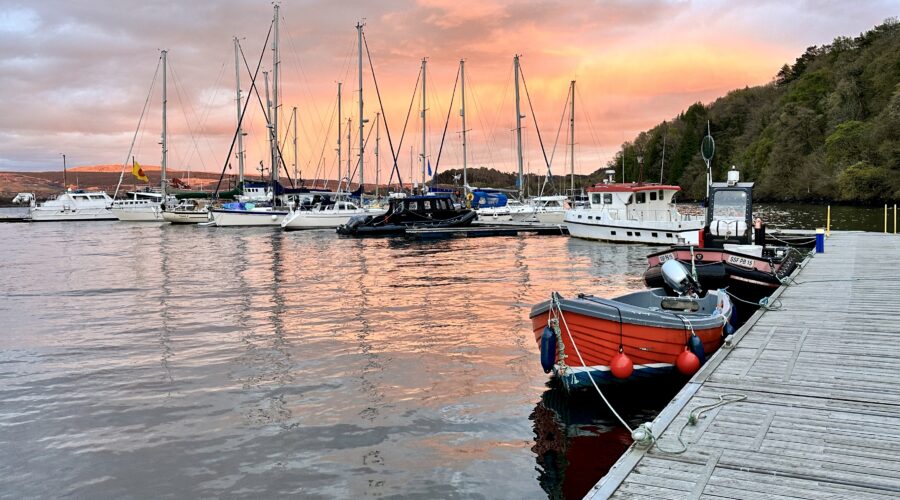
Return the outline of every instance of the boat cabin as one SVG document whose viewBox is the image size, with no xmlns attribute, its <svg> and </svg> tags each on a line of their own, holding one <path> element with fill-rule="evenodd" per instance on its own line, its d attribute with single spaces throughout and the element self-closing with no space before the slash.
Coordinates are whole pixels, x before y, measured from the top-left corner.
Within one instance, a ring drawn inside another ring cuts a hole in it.
<svg viewBox="0 0 900 500">
<path fill-rule="evenodd" d="M 422 215 L 426 215 L 438 212 L 448 212 L 456 210 L 452 199 L 448 196 L 435 196 L 426 195 L 422 196 L 411 196 L 404 198 L 391 198 L 388 213 L 410 212 Z"/>
<path fill-rule="evenodd" d="M 609 213 L 610 218 L 618 219 L 671 220 L 674 196 L 682 189 L 678 186 L 644 183 L 619 183 L 605 182 L 588 188 L 588 202 L 590 210 L 602 210 Z"/>
<path fill-rule="evenodd" d="M 739 182 L 739 172 L 733 167 L 728 173 L 728 182 L 716 182 L 711 184 L 707 210 L 706 225 L 704 232 L 704 246 L 710 248 L 724 248 L 724 244 L 736 244 L 747 245 L 752 244 L 752 190 L 754 183 L 750 182 Z"/>
</svg>

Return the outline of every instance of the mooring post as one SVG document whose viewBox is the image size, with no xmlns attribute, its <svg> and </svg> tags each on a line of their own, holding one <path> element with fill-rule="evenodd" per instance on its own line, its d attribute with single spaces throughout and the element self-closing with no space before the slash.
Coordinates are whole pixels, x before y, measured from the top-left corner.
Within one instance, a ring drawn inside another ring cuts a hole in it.
<svg viewBox="0 0 900 500">
<path fill-rule="evenodd" d="M 888 206 L 889 205 L 885 204 L 884 209 L 884 233 L 887 234 L 888 232 Z"/>
<path fill-rule="evenodd" d="M 815 253 L 824 253 L 825 233 L 825 228 L 817 228 L 815 238 Z"/>
<path fill-rule="evenodd" d="M 826 228 L 826 237 L 830 237 L 830 224 L 831 208 L 829 204 L 827 207 Z"/>
</svg>

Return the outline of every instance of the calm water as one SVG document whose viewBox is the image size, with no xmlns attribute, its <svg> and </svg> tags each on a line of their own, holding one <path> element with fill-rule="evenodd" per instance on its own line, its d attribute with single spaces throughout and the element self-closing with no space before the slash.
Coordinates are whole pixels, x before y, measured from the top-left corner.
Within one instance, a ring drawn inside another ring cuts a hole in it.
<svg viewBox="0 0 900 500">
<path fill-rule="evenodd" d="M 342 239 L 328 231 L 288 233 L 266 229 L 236 229 L 109 222 L 0 224 L 0 319 L 0 448 L 0 495 L 11 498 L 65 496 L 100 498 L 127 497 L 341 497 L 386 496 L 526 498 L 582 495 L 629 444 L 628 434 L 613 424 L 599 401 L 587 396 L 570 401 L 546 385 L 528 320 L 529 307 L 553 291 L 615 294 L 640 287 L 648 246 L 599 244 L 560 237 L 460 239 L 419 244 L 395 239 Z M 671 395 L 652 401 L 619 396 L 621 407 L 635 423 L 651 418 Z"/>
</svg>

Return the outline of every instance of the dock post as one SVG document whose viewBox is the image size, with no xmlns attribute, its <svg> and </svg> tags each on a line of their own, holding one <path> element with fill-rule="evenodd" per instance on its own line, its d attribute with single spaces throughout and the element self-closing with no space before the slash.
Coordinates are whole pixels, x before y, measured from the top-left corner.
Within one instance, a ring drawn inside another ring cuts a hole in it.
<svg viewBox="0 0 900 500">
<path fill-rule="evenodd" d="M 897 204 L 895 203 L 893 208 L 894 210 L 894 234 L 897 234 Z"/>
<path fill-rule="evenodd" d="M 829 204 L 827 207 L 826 228 L 826 237 L 830 237 L 830 224 L 831 208 Z"/>
<path fill-rule="evenodd" d="M 824 253 L 825 233 L 825 228 L 816 228 L 815 245 L 815 253 Z"/>
<path fill-rule="evenodd" d="M 889 205 L 885 204 L 884 209 L 884 233 L 888 235 L 888 206 Z"/>
</svg>

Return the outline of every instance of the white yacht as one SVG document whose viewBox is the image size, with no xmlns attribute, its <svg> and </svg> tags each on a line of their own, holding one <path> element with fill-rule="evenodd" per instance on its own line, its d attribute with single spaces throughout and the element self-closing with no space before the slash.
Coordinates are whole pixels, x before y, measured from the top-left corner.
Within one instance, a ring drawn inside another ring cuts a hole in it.
<svg viewBox="0 0 900 500">
<path fill-rule="evenodd" d="M 563 224 L 565 218 L 567 197 L 560 195 L 558 196 L 541 196 L 529 198 L 525 203 L 509 203 L 510 212 L 512 221 L 517 222 L 537 222 L 547 224 Z"/>
<path fill-rule="evenodd" d="M 80 190 L 73 191 L 69 190 L 52 199 L 31 208 L 31 221 L 74 221 L 97 220 L 115 220 L 116 216 L 109 210 L 114 200 L 103 191 L 95 192 L 87 192 Z"/>
<path fill-rule="evenodd" d="M 571 236 L 584 239 L 636 243 L 672 245 L 697 245 L 704 225 L 703 217 L 679 214 L 672 197 L 680 190 L 679 186 L 644 183 L 613 183 L 612 174 L 607 173 L 611 176 L 603 182 L 588 189 L 589 206 L 568 210 L 565 214 L 565 222 Z"/>
<path fill-rule="evenodd" d="M 360 215 L 381 215 L 387 212 L 383 208 L 362 208 L 349 201 L 337 201 L 332 203 L 319 202 L 311 210 L 293 210 L 281 221 L 281 227 L 286 230 L 319 229 L 334 229 L 343 224 L 347 224 L 352 217 Z"/>
<path fill-rule="evenodd" d="M 112 205 L 111 210 L 114 215 L 121 221 L 133 221 L 156 222 L 162 221 L 162 206 L 164 198 L 161 193 L 153 191 L 132 191 L 127 193 L 127 198 L 122 200 L 115 200 Z"/>
<path fill-rule="evenodd" d="M 195 224 L 208 222 L 210 219 L 209 211 L 207 205 L 207 200 L 186 199 L 180 201 L 176 206 L 168 207 L 162 212 L 162 217 L 164 221 L 174 224 Z"/>
</svg>

